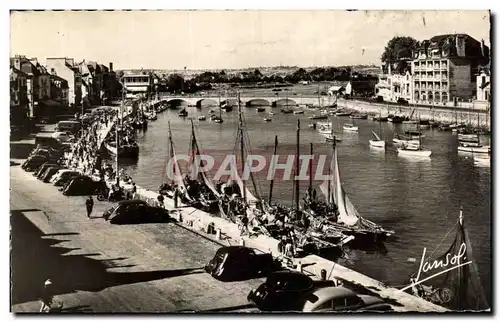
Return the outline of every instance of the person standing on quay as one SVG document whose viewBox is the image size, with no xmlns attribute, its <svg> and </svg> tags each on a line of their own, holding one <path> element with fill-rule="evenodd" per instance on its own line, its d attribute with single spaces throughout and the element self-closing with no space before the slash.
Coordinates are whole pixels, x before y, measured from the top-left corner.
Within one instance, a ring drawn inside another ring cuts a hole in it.
<svg viewBox="0 0 500 322">
<path fill-rule="evenodd" d="M 94 202 L 92 198 L 92 196 L 89 196 L 86 201 L 86 206 L 88 219 L 92 218 L 90 217 L 93 209 Z"/>
</svg>

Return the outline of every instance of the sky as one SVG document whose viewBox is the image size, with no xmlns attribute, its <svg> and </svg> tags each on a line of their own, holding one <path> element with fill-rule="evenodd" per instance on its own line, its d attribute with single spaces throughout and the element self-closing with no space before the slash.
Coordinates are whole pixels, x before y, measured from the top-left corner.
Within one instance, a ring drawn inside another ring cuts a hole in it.
<svg viewBox="0 0 500 322">
<path fill-rule="evenodd" d="M 484 39 L 486 45 L 490 47 L 490 19 L 488 11 L 344 11 L 340 10 L 322 11 L 200 11 L 76 11 L 12 12 L 10 16 L 10 53 L 36 57 L 44 64 L 46 57 L 72 57 L 76 60 L 97 61 L 103 64 L 113 63 L 115 69 L 144 68 L 149 69 L 224 69 L 255 67 L 292 66 L 334 66 L 364 64 L 380 65 L 380 58 L 386 44 L 393 36 L 410 36 L 420 40 L 428 39 L 434 35 L 452 33 L 465 33 L 478 40 Z"/>
</svg>

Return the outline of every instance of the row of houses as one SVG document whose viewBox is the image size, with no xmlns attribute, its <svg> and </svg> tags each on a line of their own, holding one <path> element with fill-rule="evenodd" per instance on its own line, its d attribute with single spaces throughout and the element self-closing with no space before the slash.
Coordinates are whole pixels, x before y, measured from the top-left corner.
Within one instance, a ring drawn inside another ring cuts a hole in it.
<svg viewBox="0 0 500 322">
<path fill-rule="evenodd" d="M 432 37 L 431 39 L 422 41 L 417 49 L 413 52 L 412 57 L 404 57 L 383 67 L 383 71 L 375 88 L 375 95 L 386 101 L 396 102 L 403 100 L 417 104 L 455 106 L 463 102 L 482 101 L 486 102 L 490 100 L 490 87 L 489 48 L 484 45 L 484 41 L 480 42 L 466 34 L 448 34 Z"/>
<path fill-rule="evenodd" d="M 118 95 L 121 88 L 111 63 L 107 66 L 93 62 L 77 62 L 72 58 L 47 58 L 45 65 L 40 64 L 37 58 L 30 58 L 20 55 L 16 55 L 10 59 L 10 96 L 11 114 L 16 119 L 21 120 L 26 117 L 33 119 L 48 114 L 55 114 L 59 111 L 69 108 L 82 108 L 98 105 L 105 105 L 112 98 Z"/>
</svg>

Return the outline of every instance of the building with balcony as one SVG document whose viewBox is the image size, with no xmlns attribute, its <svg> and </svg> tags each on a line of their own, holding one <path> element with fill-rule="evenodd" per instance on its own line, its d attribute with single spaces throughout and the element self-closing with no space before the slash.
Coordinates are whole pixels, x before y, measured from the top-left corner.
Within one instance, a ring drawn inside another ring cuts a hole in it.
<svg viewBox="0 0 500 322">
<path fill-rule="evenodd" d="M 59 76 L 55 75 L 51 75 L 50 77 L 51 91 L 51 99 L 63 105 L 69 105 L 69 90 L 68 81 Z"/>
<path fill-rule="evenodd" d="M 152 88 L 153 84 L 153 78 L 151 74 L 147 73 L 132 73 L 123 75 L 121 81 L 127 93 L 127 97 L 130 97 L 142 94 L 147 95 Z"/>
<path fill-rule="evenodd" d="M 465 34 L 448 34 L 446 35 L 439 35 L 423 41 L 414 53 L 412 65 L 413 85 L 412 102 L 417 103 L 443 105 L 456 103 L 458 101 L 469 101 L 476 96 L 476 76 L 478 72 L 478 67 L 485 64 L 489 61 L 489 48 L 485 46 L 483 41 L 480 42 Z"/>
</svg>

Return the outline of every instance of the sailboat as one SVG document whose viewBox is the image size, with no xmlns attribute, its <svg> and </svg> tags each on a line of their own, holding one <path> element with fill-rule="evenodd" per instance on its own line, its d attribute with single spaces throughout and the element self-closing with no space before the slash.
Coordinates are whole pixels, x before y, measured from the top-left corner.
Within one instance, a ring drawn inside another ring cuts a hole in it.
<svg viewBox="0 0 500 322">
<path fill-rule="evenodd" d="M 227 89 L 225 92 L 225 102 L 221 105 L 219 102 L 219 107 L 226 112 L 231 112 L 233 110 L 233 106 L 230 103 L 228 99 L 227 93 Z"/>
<path fill-rule="evenodd" d="M 394 231 L 387 230 L 360 215 L 350 200 L 343 188 L 340 179 L 340 175 L 337 156 L 337 150 L 335 142 L 333 145 L 333 155 L 329 169 L 330 178 L 326 180 L 320 185 L 320 189 L 325 196 L 327 203 L 336 207 L 337 210 L 336 219 L 331 218 L 326 227 L 338 229 L 344 234 L 354 236 L 357 241 L 361 241 L 374 242 L 381 241 L 394 234 Z"/>
<path fill-rule="evenodd" d="M 341 139 L 334 135 L 333 126 L 333 121 L 330 121 L 332 122 L 328 124 L 329 126 L 330 133 L 326 134 L 322 133 L 325 137 L 326 138 L 326 142 L 331 142 L 335 141 L 337 142 L 341 142 Z"/>
<path fill-rule="evenodd" d="M 403 146 L 397 149 L 398 153 L 398 155 L 406 156 L 423 157 L 430 157 L 433 151 L 424 149 L 421 144 L 421 136 L 419 136 L 418 139 L 418 144 L 408 143 L 403 143 Z M 420 128 L 418 128 L 418 132 L 420 132 Z"/>
<path fill-rule="evenodd" d="M 461 152 L 480 153 L 490 153 L 491 151 L 491 147 L 489 146 L 484 146 L 480 143 L 480 139 L 479 134 L 472 135 L 468 134 L 457 134 L 459 135 L 459 144 L 457 148 L 457 150 Z"/>
<path fill-rule="evenodd" d="M 373 130 L 372 133 L 376 139 L 374 140 L 369 140 L 369 142 L 370 146 L 378 148 L 384 148 L 385 150 L 386 143 L 384 139 L 383 141 L 380 137 L 381 133 L 381 117 L 380 115 L 379 122 L 379 131 L 378 136 Z"/>
<path fill-rule="evenodd" d="M 358 126 L 356 126 L 352 123 L 344 123 L 343 128 L 344 131 L 349 132 L 358 132 Z"/>
<path fill-rule="evenodd" d="M 412 290 L 415 295 L 423 298 L 426 300 L 455 311 L 470 311 L 489 310 L 490 306 L 485 296 L 483 288 L 480 280 L 476 262 L 473 257 L 472 248 L 468 232 L 464 224 L 464 220 L 462 207 L 460 207 L 460 213 L 458 221 L 450 230 L 447 235 L 455 229 L 455 237 L 448 250 L 441 255 L 434 258 L 422 258 L 422 262 L 428 262 L 431 268 L 436 262 L 436 269 L 418 277 L 419 282 L 428 279 L 425 283 L 415 285 L 415 280 L 411 278 L 411 284 L 401 290 Z M 441 271 L 443 274 L 432 277 L 432 275 Z M 429 257 L 437 250 L 438 246 Z"/>
<path fill-rule="evenodd" d="M 174 192 L 176 186 L 180 194 L 180 198 L 182 202 L 188 203 L 193 205 L 194 200 L 190 197 L 183 178 L 177 158 L 175 151 L 171 129 L 170 125 L 170 121 L 168 121 L 168 146 L 167 167 L 167 172 L 168 178 L 172 181 L 169 183 L 164 183 L 160 186 L 159 191 L 160 194 L 165 195 L 170 198 L 174 198 Z"/>
<path fill-rule="evenodd" d="M 198 159 L 200 155 L 200 151 L 197 139 L 195 133 L 194 124 L 191 119 L 191 133 L 190 156 L 188 169 L 191 176 L 186 178 L 187 189 L 190 197 L 200 202 L 203 210 L 213 213 L 219 209 L 219 202 L 220 194 L 215 187 L 215 186 L 204 171 L 201 171 L 203 161 Z"/>
<path fill-rule="evenodd" d="M 285 96 L 285 108 L 283 108 L 281 109 L 281 113 L 285 114 L 289 114 L 294 112 L 293 108 L 289 108 L 288 105 L 288 96 Z"/>
</svg>

